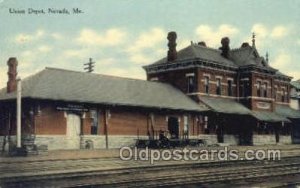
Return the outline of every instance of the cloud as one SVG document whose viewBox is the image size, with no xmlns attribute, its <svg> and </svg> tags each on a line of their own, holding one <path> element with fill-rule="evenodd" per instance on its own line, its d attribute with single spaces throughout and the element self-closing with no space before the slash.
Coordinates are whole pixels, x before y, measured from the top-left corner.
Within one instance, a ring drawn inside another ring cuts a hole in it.
<svg viewBox="0 0 300 188">
<path fill-rule="evenodd" d="M 129 60 L 134 63 L 137 64 L 144 64 L 151 63 L 152 59 L 141 53 L 136 53 L 138 54 L 134 54 L 130 55 Z"/>
<path fill-rule="evenodd" d="M 265 46 L 271 45 L 274 39 L 277 40 L 281 39 L 285 37 L 289 34 L 290 28 L 291 27 L 281 25 L 277 25 L 272 27 L 267 27 L 266 25 L 259 23 L 255 24 L 254 24 L 251 30 L 251 31 L 255 33 L 256 39 L 256 45 L 258 48 L 262 48 Z M 250 38 L 248 38 L 245 40 L 250 42 Z"/>
<path fill-rule="evenodd" d="M 267 27 L 262 24 L 255 24 L 254 26 L 253 24 L 251 31 L 255 33 L 256 37 L 261 38 L 263 38 L 267 37 L 268 33 L 268 31 Z"/>
<path fill-rule="evenodd" d="M 84 58 L 88 56 L 88 50 L 84 49 L 66 49 L 68 50 L 64 50 L 62 53 L 63 56 L 67 58 Z"/>
<path fill-rule="evenodd" d="M 137 52 L 142 50 L 146 48 L 153 48 L 158 44 L 166 40 L 166 33 L 163 29 L 159 28 L 155 28 L 150 29 L 150 31 L 141 33 L 137 39 L 133 44 L 128 50 L 131 52 Z"/>
<path fill-rule="evenodd" d="M 6 67 L 8 66 L 1 66 L 0 69 L 0 74 L 1 72 L 0 77 L 0 88 L 4 87 L 5 86 L 8 79 L 7 74 L 6 73 L 8 68 Z"/>
<path fill-rule="evenodd" d="M 191 41 L 186 39 L 182 39 L 184 40 L 178 40 L 177 49 L 178 50 L 180 50 L 190 45 L 191 43 Z"/>
<path fill-rule="evenodd" d="M 277 69 L 281 72 L 289 76 L 291 76 L 295 79 L 298 80 L 300 77 L 300 71 L 295 71 L 295 69 L 298 69 L 294 63 L 293 62 L 292 57 L 288 52 L 282 51 L 275 57 L 273 62 L 271 62 L 271 66 Z"/>
<path fill-rule="evenodd" d="M 233 37 L 239 33 L 239 29 L 231 25 L 223 24 L 216 28 L 216 29 L 208 25 L 200 25 L 197 27 L 195 32 L 198 38 L 202 41 L 207 42 L 205 43 L 209 46 L 216 47 L 220 45 L 221 38 L 226 36 L 231 37 Z"/>
<path fill-rule="evenodd" d="M 251 31 L 255 33 L 256 35 L 256 37 L 264 39 L 264 38 L 279 39 L 284 37 L 288 35 L 290 29 L 287 26 L 279 25 L 272 27 L 268 28 L 268 27 L 262 24 L 256 24 L 252 27 Z"/>
<path fill-rule="evenodd" d="M 16 43 L 20 44 L 34 41 L 39 39 L 43 37 L 44 35 L 45 37 L 45 33 L 44 30 L 37 30 L 35 33 L 31 34 L 21 33 L 16 35 L 15 39 L 14 39 Z"/>
<path fill-rule="evenodd" d="M 167 33 L 164 29 L 157 27 L 153 27 L 155 28 L 152 28 L 146 32 L 142 32 L 133 43 L 134 44 L 129 44 L 126 50 L 125 50 L 128 54 L 129 60 L 135 64 L 148 64 L 160 58 L 164 52 L 164 51 L 161 47 L 164 42 L 167 42 Z"/>
<path fill-rule="evenodd" d="M 114 67 L 106 69 L 104 71 L 100 71 L 101 74 L 114 75 L 112 76 L 124 77 L 128 78 L 141 79 L 145 80 L 146 78 L 146 77 L 145 73 L 143 69 L 139 67 L 133 67 L 125 68 Z"/>
<path fill-rule="evenodd" d="M 277 26 L 275 27 L 274 27 L 272 31 L 270 36 L 272 37 L 270 38 L 281 38 L 286 36 L 287 34 L 288 36 L 289 29 L 287 27 L 281 26 Z"/>
<path fill-rule="evenodd" d="M 45 53 L 50 52 L 52 49 L 53 48 L 47 45 L 42 45 L 37 48 L 38 50 L 39 51 Z"/>
<path fill-rule="evenodd" d="M 277 69 L 282 70 L 286 70 L 292 66 L 291 55 L 285 52 L 280 52 L 280 53 L 276 58 L 275 56 L 273 63 L 272 61 L 272 66 Z"/>
<path fill-rule="evenodd" d="M 113 65 L 117 63 L 117 60 L 115 58 L 111 57 L 110 58 L 106 58 L 98 59 L 95 60 L 97 67 L 96 65 L 96 69 L 98 66 L 100 71 L 104 66 Z"/>
<path fill-rule="evenodd" d="M 49 35 L 54 39 L 59 40 L 63 38 L 62 34 L 55 32 L 57 33 L 53 33 Z"/>
<path fill-rule="evenodd" d="M 90 29 L 82 29 L 80 33 L 76 40 L 79 44 L 89 45 L 104 46 L 115 46 L 120 44 L 123 43 L 125 38 L 126 34 L 123 30 L 115 28 L 113 28 L 108 30 L 107 30 L 103 33 L 99 33 L 94 30 Z"/>
</svg>

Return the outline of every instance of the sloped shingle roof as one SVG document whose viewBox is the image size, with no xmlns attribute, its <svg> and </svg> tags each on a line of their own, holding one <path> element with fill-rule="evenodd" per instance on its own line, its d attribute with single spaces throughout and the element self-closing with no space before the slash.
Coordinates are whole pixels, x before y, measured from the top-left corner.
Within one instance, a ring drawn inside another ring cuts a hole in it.
<svg viewBox="0 0 300 188">
<path fill-rule="evenodd" d="M 251 110 L 246 107 L 240 103 L 239 103 L 233 99 L 220 98 L 214 97 L 202 96 L 201 95 L 200 100 L 214 111 L 221 113 L 234 114 L 247 115 L 251 115 Z"/>
<path fill-rule="evenodd" d="M 291 107 L 284 105 L 276 105 L 276 112 L 281 115 L 286 116 L 288 118 L 300 118 L 300 111 L 293 109 Z"/>
<path fill-rule="evenodd" d="M 300 89 L 300 81 L 298 80 L 296 81 L 292 81 L 291 83 L 292 87 L 297 88 L 295 89 Z"/>
<path fill-rule="evenodd" d="M 223 57 L 220 50 L 214 49 L 199 45 L 195 44 L 192 44 L 187 47 L 177 52 L 177 58 L 174 62 L 174 63 L 183 61 L 184 60 L 192 60 L 197 59 L 206 61 L 216 63 L 227 66 L 233 67 L 237 67 L 232 61 Z M 157 65 L 162 64 L 167 62 L 167 58 L 166 57 L 150 65 Z"/>
<path fill-rule="evenodd" d="M 253 116 L 257 119 L 261 121 L 272 122 L 290 122 L 287 118 L 287 116 L 274 112 L 262 111 L 252 111 Z"/>
<path fill-rule="evenodd" d="M 46 68 L 46 69 L 36 74 L 24 79 L 22 82 L 22 97 L 27 98 L 45 99 L 80 102 L 90 103 L 105 104 L 131 106 L 137 106 L 153 108 L 194 111 L 206 111 L 207 109 L 199 105 L 180 91 L 172 86 L 167 84 L 142 80 L 123 78 L 90 73 L 86 73 L 52 68 Z M 5 88 L 0 91 L 0 100 L 15 99 L 15 93 L 7 94 Z"/>
</svg>

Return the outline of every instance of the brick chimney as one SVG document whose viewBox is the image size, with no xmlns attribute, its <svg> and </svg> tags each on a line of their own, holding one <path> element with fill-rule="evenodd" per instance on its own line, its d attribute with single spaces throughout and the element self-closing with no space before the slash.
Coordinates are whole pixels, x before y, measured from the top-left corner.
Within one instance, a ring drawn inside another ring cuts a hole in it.
<svg viewBox="0 0 300 188">
<path fill-rule="evenodd" d="M 16 58 L 15 57 L 11 57 L 7 62 L 8 68 L 8 76 L 7 89 L 7 93 L 10 93 L 16 91 L 17 85 L 17 68 L 18 62 Z"/>
<path fill-rule="evenodd" d="M 230 46 L 229 48 L 230 39 L 227 37 L 225 37 L 221 39 L 221 41 L 222 47 L 218 48 L 222 51 L 221 55 L 226 58 L 230 57 L 229 56 Z"/>
<path fill-rule="evenodd" d="M 198 41 L 198 45 L 206 47 L 206 43 L 203 41 L 199 42 Z"/>
<path fill-rule="evenodd" d="M 176 42 L 177 36 L 176 32 L 172 31 L 173 32 L 169 32 L 167 37 L 168 41 L 168 46 L 169 48 L 167 56 L 168 61 L 173 61 L 177 59 L 177 53 L 176 48 L 177 44 Z"/>
</svg>

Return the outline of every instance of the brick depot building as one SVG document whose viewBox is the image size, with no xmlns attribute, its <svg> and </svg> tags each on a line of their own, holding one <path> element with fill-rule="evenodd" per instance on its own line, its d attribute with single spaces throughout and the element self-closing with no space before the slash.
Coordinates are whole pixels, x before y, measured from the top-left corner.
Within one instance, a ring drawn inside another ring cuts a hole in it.
<svg viewBox="0 0 300 188">
<path fill-rule="evenodd" d="M 260 56 L 255 46 L 254 38 L 251 46 L 244 42 L 240 48 L 231 50 L 229 46 L 229 38 L 222 38 L 220 50 L 207 47 L 204 42 L 193 44 L 177 52 L 176 47 L 176 32 L 170 32 L 167 37 L 169 50 L 166 57 L 150 65 L 143 67 L 147 74 L 147 81 L 94 74 L 51 68 L 47 68 L 36 74 L 22 80 L 22 135 L 35 135 L 35 145 L 47 145 L 49 149 L 82 149 L 87 147 L 100 148 L 115 148 L 134 144 L 136 138 L 154 139 L 161 130 L 168 136 L 174 138 L 199 138 L 206 139 L 208 144 L 225 143 L 233 145 L 287 144 L 298 141 L 299 131 L 300 112 L 289 107 L 289 94 L 291 77 L 284 75 L 269 65 L 268 59 Z M 14 143 L 16 128 L 16 90 L 17 62 L 16 58 L 9 58 L 8 63 L 8 86 L 0 91 L 0 143 L 7 142 Z"/>
</svg>

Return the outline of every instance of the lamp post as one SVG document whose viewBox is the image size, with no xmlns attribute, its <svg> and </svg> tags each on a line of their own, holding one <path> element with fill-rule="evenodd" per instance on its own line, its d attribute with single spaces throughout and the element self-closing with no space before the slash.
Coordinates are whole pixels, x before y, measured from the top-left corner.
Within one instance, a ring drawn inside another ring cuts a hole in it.
<svg viewBox="0 0 300 188">
<path fill-rule="evenodd" d="M 17 108 L 16 114 L 17 128 L 17 148 L 21 148 L 21 95 L 22 95 L 21 93 L 22 89 L 21 84 L 21 80 L 19 77 L 17 80 L 17 102 L 16 100 Z"/>
</svg>

